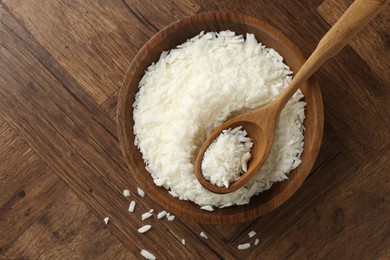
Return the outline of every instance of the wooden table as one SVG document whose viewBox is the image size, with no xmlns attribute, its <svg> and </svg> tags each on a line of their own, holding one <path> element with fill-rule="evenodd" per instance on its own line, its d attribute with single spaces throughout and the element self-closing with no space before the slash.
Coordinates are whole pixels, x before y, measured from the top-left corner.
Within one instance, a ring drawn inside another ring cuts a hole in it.
<svg viewBox="0 0 390 260">
<path fill-rule="evenodd" d="M 71 258 L 86 259 L 112 259 L 141 258 L 140 249 L 147 249 L 160 259 L 215 258 L 278 259 L 286 258 L 301 259 L 390 259 L 389 193 L 390 143 L 390 80 L 389 51 L 390 13 L 388 8 L 381 14 L 349 45 L 336 57 L 324 65 L 316 74 L 322 90 L 325 109 L 324 139 L 318 160 L 310 176 L 296 194 L 280 207 L 269 214 L 253 221 L 231 225 L 208 225 L 193 223 L 177 218 L 173 221 L 150 219 L 141 222 L 140 215 L 150 209 L 158 212 L 164 209 L 147 197 L 141 199 L 136 193 L 137 186 L 123 161 L 117 138 L 116 121 L 117 94 L 126 70 L 135 54 L 154 33 L 175 20 L 196 13 L 215 10 L 234 11 L 258 17 L 268 22 L 288 35 L 308 57 L 318 41 L 351 2 L 331 0 L 220 1 L 202 0 L 159 1 L 115 0 L 73 1 L 3 0 L 1 4 L 0 107 L 0 258 L 61 259 Z M 152 225 L 152 229 L 144 234 L 138 234 L 137 229 L 145 223 Z M 130 213 L 127 209 L 131 200 L 137 201 L 136 212 Z M 251 248 L 239 251 L 237 245 L 251 241 Z M 123 197 L 122 192 L 126 187 L 133 194 L 128 198 Z M 249 238 L 248 231 L 258 232 L 255 237 Z M 107 216 L 111 218 L 106 226 L 102 219 Z M 254 238 L 259 238 L 259 245 L 253 246 Z M 198 236 L 203 231 L 209 239 Z M 183 238 L 187 245 L 180 244 Z"/>
</svg>

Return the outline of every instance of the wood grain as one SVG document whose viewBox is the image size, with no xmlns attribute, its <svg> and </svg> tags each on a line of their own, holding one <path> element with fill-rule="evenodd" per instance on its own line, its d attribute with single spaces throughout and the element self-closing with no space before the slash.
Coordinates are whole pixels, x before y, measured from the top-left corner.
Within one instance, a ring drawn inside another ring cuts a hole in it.
<svg viewBox="0 0 390 260">
<path fill-rule="evenodd" d="M 299 191 L 278 209 L 254 221 L 231 225 L 200 225 L 177 218 L 172 222 L 152 218 L 142 222 L 140 215 L 152 208 L 157 212 L 164 209 L 152 201 L 148 195 L 142 199 L 136 193 L 137 184 L 131 173 L 127 171 L 118 143 L 115 120 L 117 93 L 128 66 L 137 52 L 152 35 L 173 21 L 191 14 L 207 11 L 233 11 L 263 19 L 280 30 L 300 46 L 306 58 L 314 49 L 317 42 L 352 1 L 351 0 L 255 1 L 212 1 L 208 0 L 152 1 L 117 0 L 99 1 L 39 1 L 3 0 L 0 7 L 0 192 L 0 259 L 74 258 L 81 259 L 100 258 L 128 259 L 141 258 L 140 251 L 144 247 L 161 259 L 238 259 L 322 258 L 347 259 L 388 259 L 390 240 L 388 224 L 389 164 L 390 117 L 388 112 L 389 102 L 388 40 L 389 16 L 388 9 L 376 19 L 345 49 L 316 73 L 324 99 L 325 115 L 325 131 L 321 151 L 312 172 Z M 238 244 L 251 241 L 246 233 L 255 230 L 261 243 L 243 251 L 237 249 Z M 153 228 L 142 236 L 136 230 L 145 223 L 152 224 Z M 132 214 L 127 211 L 131 199 L 137 200 L 136 211 Z M 132 191 L 131 198 L 124 198 L 121 193 L 125 187 Z M 110 222 L 106 227 L 101 219 L 110 216 Z M 210 237 L 206 240 L 198 235 L 203 231 Z M 186 247 L 181 244 L 182 238 L 186 239 Z"/>
<path fill-rule="evenodd" d="M 69 256 L 76 255 L 82 258 L 106 259 L 111 257 L 116 258 L 134 258 L 136 257 L 127 250 L 123 250 L 124 246 L 116 239 L 109 238 L 112 236 L 101 220 L 95 218 L 93 215 L 77 197 L 74 193 L 69 190 L 61 194 L 54 205 L 38 218 L 12 245 L 4 254 L 9 257 L 30 258 L 34 259 L 38 258 L 53 259 L 68 258 Z M 95 237 L 92 244 L 91 237 Z M 80 234 L 79 230 L 84 230 Z"/>
<path fill-rule="evenodd" d="M 2 149 L 0 160 L 1 177 L 0 188 L 6 195 L 1 197 L 0 205 L 0 255 L 8 259 L 21 258 L 57 258 L 77 252 L 81 256 L 89 257 L 97 255 L 101 258 L 112 257 L 133 257 L 120 241 L 113 238 L 101 221 L 97 220 L 87 208 L 57 177 L 54 173 L 4 121 L 0 120 L 1 145 Z M 90 237 L 97 236 L 95 243 L 90 244 Z M 16 162 L 24 162 L 17 165 Z"/>
<path fill-rule="evenodd" d="M 198 12 L 202 8 L 193 0 L 181 0 L 183 1 L 166 0 L 163 5 L 159 0 L 149 0 L 147 6 L 143 1 L 137 0 L 125 0 L 126 5 L 128 9 L 143 25 L 148 27 L 156 33 L 162 28 L 178 20 L 187 16 L 192 15 Z"/>
<path fill-rule="evenodd" d="M 0 253 L 5 252 L 8 248 L 33 222 L 49 206 L 57 199 L 56 193 L 65 190 L 65 186 L 31 149 L 10 127 L 7 123 L 0 119 L 0 130 L 1 136 L 0 145 L 1 149 L 0 158 L 0 188 L 2 195 L 0 198 Z"/>
<path fill-rule="evenodd" d="M 55 59 L 66 70 L 70 72 L 75 80 L 85 89 L 99 105 L 119 87 L 130 58 L 134 56 L 137 48 L 141 47 L 142 39 L 146 41 L 151 32 L 140 25 L 135 17 L 128 15 L 125 4 L 120 1 L 107 2 L 103 1 L 50 1 L 43 3 L 39 3 L 32 1 L 4 1 L 4 3 L 18 19 L 21 23 L 34 37 Z M 116 34 L 121 37 L 111 37 Z M 130 39 L 139 39 L 134 42 Z M 116 16 L 110 16 L 113 12 Z M 94 55 L 98 51 L 100 55 Z M 93 9 L 88 8 L 93 5 Z M 124 50 L 119 52 L 116 50 Z"/>
<path fill-rule="evenodd" d="M 386 65 L 390 50 L 389 47 L 389 38 L 390 24 L 388 20 L 390 16 L 390 8 L 385 8 L 378 16 L 378 17 L 369 24 L 367 28 L 364 29 L 364 33 L 357 35 L 355 39 L 350 44 L 350 45 L 368 65 L 371 71 L 375 71 L 374 75 L 390 75 L 390 67 Z M 317 9 L 321 16 L 330 24 L 334 24 L 336 20 L 340 17 L 342 12 L 353 2 L 349 0 L 341 2 L 337 2 L 338 8 L 335 9 L 336 1 L 332 0 L 326 0 Z M 378 81 L 382 81 L 382 85 L 390 85 L 390 77 L 378 77 Z"/>
</svg>

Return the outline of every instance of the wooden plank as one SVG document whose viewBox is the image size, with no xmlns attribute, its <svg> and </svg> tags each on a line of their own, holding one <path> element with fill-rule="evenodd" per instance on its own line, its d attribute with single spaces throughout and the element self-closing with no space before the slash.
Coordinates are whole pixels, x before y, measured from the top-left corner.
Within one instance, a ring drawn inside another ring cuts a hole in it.
<svg viewBox="0 0 390 260">
<path fill-rule="evenodd" d="M 18 1 L 3 1 L 3 5 L 17 18 L 19 23 L 30 32 L 33 36 L 55 59 L 94 99 L 98 104 L 102 103 L 113 93 L 118 89 L 131 59 L 142 45 L 154 33 L 138 21 L 127 9 L 125 4 L 121 1 L 50 1 L 43 3 L 39 1 Z M 51 60 L 45 60 L 49 68 Z"/>
<path fill-rule="evenodd" d="M 104 111 L 117 123 L 117 110 L 118 94 L 119 90 L 118 90 L 105 101 L 101 106 Z"/>
<path fill-rule="evenodd" d="M 38 218 L 12 245 L 4 254 L 7 258 L 30 259 L 57 259 L 70 256 L 82 259 L 105 259 L 108 257 L 113 257 L 118 259 L 131 258 L 133 259 L 137 257 L 125 248 L 117 239 L 113 238 L 109 230 L 105 226 L 102 220 L 99 221 L 71 191 L 67 190 L 59 195 L 55 203 Z"/>
<path fill-rule="evenodd" d="M 320 74 L 318 78 L 320 82 L 324 99 L 325 113 L 326 131 L 332 135 L 334 142 L 341 145 L 352 163 L 359 165 L 377 152 L 390 137 L 390 133 L 388 130 L 390 126 L 390 114 L 386 111 L 390 105 L 389 90 L 378 82 L 372 74 L 367 74 L 363 63 L 358 62 L 360 58 L 350 49 L 346 47 L 340 55 L 323 66 L 323 71 L 329 75 L 334 75 L 333 78 Z M 355 60 L 354 65 L 354 71 L 345 65 L 351 60 Z M 382 94 L 376 93 L 372 93 L 375 88 Z M 354 91 L 350 91 L 353 87 Z"/>
<path fill-rule="evenodd" d="M 308 178 L 323 166 L 330 162 L 333 159 L 341 152 L 341 147 L 333 142 L 326 132 L 323 137 L 320 150 L 315 163 Z"/>
<path fill-rule="evenodd" d="M 0 258 L 7 249 L 36 219 L 40 215 L 54 202 L 60 193 L 66 190 L 65 186 L 55 175 L 52 170 L 48 168 L 20 137 L 0 118 L 0 188 L 1 192 L 0 203 Z"/>
<path fill-rule="evenodd" d="M 7 121 L 12 122 L 31 147 L 54 169 L 58 175 L 88 206 L 101 220 L 108 215 L 113 219 L 109 227 L 120 240 L 131 248 L 135 255 L 146 245 L 159 255 L 184 257 L 194 255 L 201 249 L 204 255 L 209 258 L 216 258 L 215 253 L 202 243 L 198 243 L 197 235 L 192 234 L 180 221 L 173 223 L 165 221 L 155 221 L 154 226 L 156 231 L 140 236 L 136 230 L 144 224 L 139 216 L 131 218 L 127 210 L 129 202 L 120 193 L 126 185 L 134 192 L 137 185 L 123 166 L 118 145 L 109 146 L 108 143 L 115 143 L 115 137 L 103 129 L 113 127 L 99 124 L 99 115 L 96 110 L 92 118 L 88 119 L 89 112 L 77 99 L 63 91 L 63 85 L 42 67 L 30 51 L 16 40 L 9 29 L 5 28 L 1 33 L 2 41 L 2 57 L 0 67 L 5 73 L 0 83 L 10 87 L 0 89 L 0 106 Z M 155 205 L 148 197 L 138 201 L 138 209 L 143 213 L 150 209 L 148 205 Z M 185 236 L 194 247 L 183 247 L 178 239 L 179 235 Z M 178 242 L 167 249 L 164 244 L 157 243 L 163 239 L 171 239 Z M 100 135 L 102 140 L 92 137 L 92 133 Z M 75 117 L 86 118 L 81 121 Z M 112 150 L 112 155 L 106 152 Z"/>
<path fill-rule="evenodd" d="M 387 65 L 390 58 L 390 53 L 387 33 L 390 31 L 390 24 L 387 19 L 390 15 L 390 9 L 387 8 L 380 14 L 356 36 L 349 45 L 352 47 L 367 64 L 371 72 L 378 77 L 377 78 L 381 83 L 383 85 L 390 86 L 390 78 L 383 75 L 390 75 L 390 66 Z M 325 0 L 317 9 L 319 13 L 329 24 L 333 25 L 337 20 L 353 1 L 351 0 L 342 1 L 330 0 Z"/>
<path fill-rule="evenodd" d="M 134 257 L 121 243 L 110 234 L 101 221 L 97 220 L 81 201 L 71 192 L 16 133 L 0 117 L 0 145 L 1 149 L 0 158 L 0 189 L 2 193 L 0 200 L 0 258 L 16 259 L 14 258 L 42 258 L 49 257 L 48 254 L 55 253 L 57 257 L 69 254 L 89 259 L 97 254 L 102 258 L 121 258 Z M 56 225 L 47 223 L 53 219 Z"/>
<path fill-rule="evenodd" d="M 125 0 L 127 7 L 132 14 L 137 17 L 140 22 L 145 25 L 156 31 L 156 32 L 166 26 L 184 17 L 192 15 L 198 12 L 201 8 L 195 1 L 189 0 L 180 0 L 182 1 L 168 0 L 163 1 L 157 0 L 150 0 L 146 2 L 139 0 Z"/>
</svg>

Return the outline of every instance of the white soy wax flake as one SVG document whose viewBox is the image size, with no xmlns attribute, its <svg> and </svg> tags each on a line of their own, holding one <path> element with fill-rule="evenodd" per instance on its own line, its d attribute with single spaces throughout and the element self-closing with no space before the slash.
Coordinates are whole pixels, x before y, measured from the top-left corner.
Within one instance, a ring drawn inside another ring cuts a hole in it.
<svg viewBox="0 0 390 260">
<path fill-rule="evenodd" d="M 137 193 L 140 195 L 138 196 L 145 197 L 145 193 L 141 188 L 137 187 Z"/>
<path fill-rule="evenodd" d="M 259 244 L 259 240 L 260 239 L 256 238 L 254 244 L 254 245 L 258 245 Z"/>
<path fill-rule="evenodd" d="M 248 234 L 249 238 L 251 238 L 255 236 L 256 234 L 256 232 L 252 230 L 252 232 L 251 230 Z"/>
<path fill-rule="evenodd" d="M 184 246 L 186 243 L 185 239 L 182 239 L 181 242 Z"/>
<path fill-rule="evenodd" d="M 148 251 L 144 249 L 141 250 L 141 255 L 145 258 L 149 260 L 155 260 L 156 258 L 153 254 Z"/>
<path fill-rule="evenodd" d="M 229 202 L 223 205 L 219 206 L 219 208 L 224 208 L 232 206 L 234 204 L 231 202 Z"/>
<path fill-rule="evenodd" d="M 142 226 L 142 227 L 138 229 L 138 233 L 144 233 L 151 229 L 151 225 L 146 225 Z"/>
<path fill-rule="evenodd" d="M 244 250 L 249 248 L 250 247 L 250 243 L 246 243 L 238 245 L 238 249 L 240 250 Z"/>
<path fill-rule="evenodd" d="M 163 210 L 164 211 L 159 212 L 157 215 L 157 219 L 160 219 L 166 216 L 167 212 Z"/>
<path fill-rule="evenodd" d="M 175 215 L 169 215 L 171 216 L 167 217 L 168 222 L 169 221 L 173 221 L 175 219 Z"/>
<path fill-rule="evenodd" d="M 200 234 L 200 236 L 206 239 L 208 239 L 207 235 L 202 231 Z"/>
<path fill-rule="evenodd" d="M 130 195 L 130 191 L 126 189 L 123 191 L 124 198 L 125 197 L 129 197 Z"/>
<path fill-rule="evenodd" d="M 105 217 L 104 219 L 104 223 L 107 225 L 109 221 L 109 217 Z"/>
<path fill-rule="evenodd" d="M 151 217 L 152 215 L 152 213 L 148 212 L 147 212 L 141 215 L 142 222 L 143 221 Z"/>
<path fill-rule="evenodd" d="M 201 165 L 203 176 L 213 184 L 220 187 L 225 186 L 227 189 L 231 183 L 238 180 L 240 178 L 241 174 L 247 171 L 247 163 L 252 157 L 250 152 L 253 145 L 252 139 L 247 136 L 247 132 L 242 129 L 242 125 L 232 129 L 231 128 L 223 130 L 221 134 L 212 142 L 205 152 Z"/>
<path fill-rule="evenodd" d="M 211 211 L 209 212 L 214 211 L 214 208 L 213 207 L 209 205 L 204 205 L 206 206 L 202 206 L 201 209 L 207 211 Z"/>
<path fill-rule="evenodd" d="M 135 201 L 131 201 L 128 211 L 130 212 L 134 212 L 136 204 L 136 202 Z"/>
</svg>

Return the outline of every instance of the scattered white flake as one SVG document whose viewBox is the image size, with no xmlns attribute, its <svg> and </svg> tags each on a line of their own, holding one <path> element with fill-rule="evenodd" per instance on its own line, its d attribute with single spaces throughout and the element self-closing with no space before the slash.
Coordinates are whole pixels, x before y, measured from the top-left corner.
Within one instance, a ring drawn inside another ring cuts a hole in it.
<svg viewBox="0 0 390 260">
<path fill-rule="evenodd" d="M 256 238 L 254 244 L 254 245 L 258 245 L 259 244 L 259 240 L 260 239 Z"/>
<path fill-rule="evenodd" d="M 162 211 L 157 214 L 157 219 L 160 219 L 166 216 L 167 212 L 166 211 Z"/>
<path fill-rule="evenodd" d="M 144 249 L 141 250 L 141 255 L 145 258 L 149 260 L 155 260 L 156 258 L 153 254 L 148 251 Z"/>
<path fill-rule="evenodd" d="M 168 211 L 166 214 L 166 218 L 170 217 L 171 215 Z"/>
<path fill-rule="evenodd" d="M 181 242 L 184 246 L 186 243 L 185 239 L 182 239 Z"/>
<path fill-rule="evenodd" d="M 214 211 L 214 208 L 213 207 L 209 205 L 204 205 L 206 206 L 202 206 L 201 209 L 203 210 L 210 211 Z"/>
<path fill-rule="evenodd" d="M 154 209 L 150 209 L 149 212 L 152 213 L 154 212 Z"/>
<path fill-rule="evenodd" d="M 104 220 L 105 224 L 107 225 L 109 221 L 109 217 L 105 217 Z"/>
<path fill-rule="evenodd" d="M 144 226 L 138 229 L 139 234 L 140 233 L 144 233 L 148 231 L 151 227 L 151 225 L 144 225 Z"/>
<path fill-rule="evenodd" d="M 147 213 L 142 214 L 141 219 L 142 217 L 142 221 L 147 219 L 151 217 L 152 215 L 153 214 L 149 212 L 145 212 Z"/>
<path fill-rule="evenodd" d="M 139 196 L 144 197 L 145 195 L 145 193 L 141 188 L 137 187 L 137 194 L 138 192 Z"/>
<path fill-rule="evenodd" d="M 134 212 L 135 206 L 136 206 L 136 202 L 135 201 L 131 201 L 128 211 L 130 212 Z"/>
<path fill-rule="evenodd" d="M 130 195 L 130 191 L 126 189 L 123 191 L 123 195 L 126 197 L 129 197 Z"/>
<path fill-rule="evenodd" d="M 246 243 L 238 245 L 238 249 L 240 250 L 244 250 L 249 248 L 250 247 L 250 243 Z"/>
<path fill-rule="evenodd" d="M 256 232 L 252 230 L 252 232 L 251 230 L 248 234 L 249 238 L 251 238 L 255 236 L 256 234 Z"/>
<path fill-rule="evenodd" d="M 208 239 L 207 235 L 202 231 L 200 234 L 200 236 L 206 239 Z"/>
<path fill-rule="evenodd" d="M 169 215 L 171 216 L 167 217 L 168 222 L 169 221 L 173 221 L 175 218 L 175 216 L 173 215 Z"/>
</svg>

